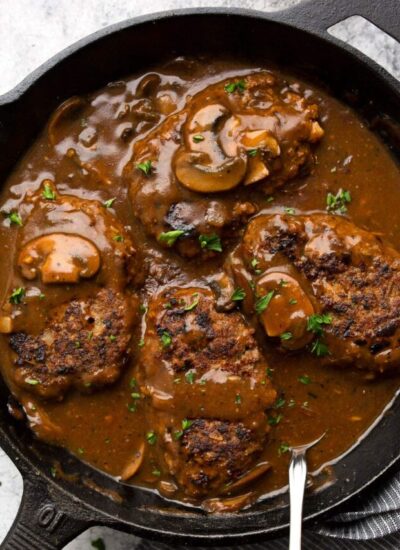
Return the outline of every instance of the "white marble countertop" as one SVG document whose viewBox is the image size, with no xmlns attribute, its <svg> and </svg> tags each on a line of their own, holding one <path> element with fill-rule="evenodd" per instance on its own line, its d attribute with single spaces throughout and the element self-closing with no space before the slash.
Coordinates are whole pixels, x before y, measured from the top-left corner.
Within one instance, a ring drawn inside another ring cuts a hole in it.
<svg viewBox="0 0 400 550">
<path fill-rule="evenodd" d="M 298 0 L 155 0 L 150 2 L 143 0 L 48 0 L 2 0 L 0 4 L 0 95 L 10 90 L 31 71 L 47 59 L 68 45 L 90 33 L 110 24 L 141 14 L 182 7 L 213 6 L 237 7 L 270 10 L 282 9 L 296 4 Z M 400 80 L 400 46 L 360 17 L 354 17 L 337 26 L 332 31 L 337 37 L 352 44 L 374 59 Z M 22 492 L 22 480 L 15 467 L 4 453 L 0 450 L 0 541 L 3 539 L 17 512 Z M 70 543 L 66 548 L 70 550 L 82 550 L 92 548 L 91 541 L 101 536 L 108 550 L 120 550 L 135 547 L 138 541 L 135 537 L 103 528 L 92 528 Z"/>
</svg>

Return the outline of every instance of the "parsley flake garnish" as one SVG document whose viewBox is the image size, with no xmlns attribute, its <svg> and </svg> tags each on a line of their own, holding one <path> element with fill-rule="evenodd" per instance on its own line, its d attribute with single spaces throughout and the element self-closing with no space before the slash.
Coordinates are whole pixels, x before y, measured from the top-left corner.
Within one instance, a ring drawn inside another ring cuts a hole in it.
<svg viewBox="0 0 400 550">
<path fill-rule="evenodd" d="M 246 83 L 242 78 L 241 80 L 226 84 L 224 88 L 227 93 L 232 93 L 236 92 L 243 93 L 246 88 Z"/>
<path fill-rule="evenodd" d="M 295 209 L 292 207 L 285 207 L 284 210 L 286 214 L 290 215 L 294 215 L 295 213 Z"/>
<path fill-rule="evenodd" d="M 20 304 L 25 295 L 26 291 L 23 287 L 19 287 L 15 289 L 14 289 L 9 298 L 9 302 L 13 304 Z"/>
<path fill-rule="evenodd" d="M 147 432 L 146 437 L 147 442 L 151 445 L 153 445 L 155 444 L 157 440 L 157 436 L 153 430 Z"/>
<path fill-rule="evenodd" d="M 244 289 L 239 287 L 240 288 L 236 288 L 231 296 L 231 301 L 243 301 L 246 296 Z"/>
<path fill-rule="evenodd" d="M 15 225 L 22 226 L 23 224 L 21 216 L 16 212 L 13 212 L 6 214 L 6 216 L 10 221 L 10 225 Z"/>
<path fill-rule="evenodd" d="M 164 347 L 168 347 L 170 346 L 172 342 L 172 338 L 170 334 L 166 331 L 163 331 L 161 334 L 160 339 L 163 346 Z"/>
<path fill-rule="evenodd" d="M 315 354 L 318 357 L 323 357 L 330 354 L 328 347 L 325 343 L 318 339 L 316 339 L 312 344 L 311 348 L 311 352 Z"/>
<path fill-rule="evenodd" d="M 152 170 L 152 161 L 150 160 L 146 160 L 146 161 L 139 163 L 136 166 L 136 168 L 140 170 L 147 176 L 149 175 Z"/>
<path fill-rule="evenodd" d="M 196 375 L 194 371 L 190 371 L 185 374 L 185 381 L 186 379 L 187 383 L 192 384 L 194 383 L 195 377 Z"/>
<path fill-rule="evenodd" d="M 198 143 L 204 140 L 205 139 L 203 135 L 199 134 L 197 134 L 192 137 L 194 143 Z"/>
<path fill-rule="evenodd" d="M 329 314 L 315 314 L 308 317 L 307 322 L 307 330 L 314 333 L 318 336 L 321 336 L 323 332 L 323 325 L 328 325 L 332 323 L 332 316 Z"/>
<path fill-rule="evenodd" d="M 26 378 L 25 381 L 27 384 L 34 386 L 40 384 L 40 381 L 32 378 Z"/>
<path fill-rule="evenodd" d="M 311 383 L 311 380 L 309 376 L 307 375 L 303 375 L 298 378 L 298 381 L 305 385 L 307 385 Z"/>
<path fill-rule="evenodd" d="M 288 443 L 284 442 L 279 446 L 278 451 L 278 456 L 282 456 L 281 455 L 286 453 L 290 451 L 290 447 Z"/>
<path fill-rule="evenodd" d="M 111 208 L 116 199 L 116 197 L 113 197 L 113 198 L 106 200 L 103 204 L 104 207 L 107 208 Z"/>
<path fill-rule="evenodd" d="M 283 341 L 285 341 L 289 340 L 293 338 L 293 334 L 290 332 L 285 332 L 280 335 L 280 339 Z"/>
<path fill-rule="evenodd" d="M 247 155 L 252 158 L 254 158 L 257 154 L 259 150 L 258 148 L 252 148 L 247 150 Z"/>
<path fill-rule="evenodd" d="M 264 312 L 267 308 L 275 293 L 275 290 L 271 290 L 264 296 L 258 299 L 255 305 L 255 309 L 257 314 L 260 314 Z"/>
<path fill-rule="evenodd" d="M 268 424 L 272 426 L 279 424 L 283 417 L 283 415 L 281 414 L 279 414 L 275 416 L 270 416 L 268 419 Z"/>
<path fill-rule="evenodd" d="M 326 199 L 326 207 L 328 211 L 333 212 L 340 214 L 345 214 L 347 211 L 347 206 L 345 206 L 351 202 L 351 193 L 347 190 L 339 189 L 336 195 L 329 192 Z"/>
<path fill-rule="evenodd" d="M 44 185 L 42 193 L 43 198 L 47 200 L 55 200 L 56 198 L 56 194 L 54 190 L 50 184 L 46 182 Z"/>
<path fill-rule="evenodd" d="M 198 294 L 197 292 L 192 295 L 193 301 L 191 304 L 186 305 L 186 308 L 185 306 L 184 311 L 190 311 L 194 309 L 199 303 L 199 298 L 200 300 L 199 293 Z"/>
<path fill-rule="evenodd" d="M 219 236 L 215 234 L 205 235 L 201 234 L 203 235 L 199 235 L 199 240 L 201 248 L 203 248 L 214 251 L 218 252 L 222 252 L 222 247 L 221 242 Z"/>
<path fill-rule="evenodd" d="M 168 247 L 169 247 L 173 246 L 177 239 L 182 236 L 185 232 L 182 230 L 171 230 L 173 231 L 165 232 L 161 233 L 158 238 L 159 242 L 165 243 Z"/>
</svg>

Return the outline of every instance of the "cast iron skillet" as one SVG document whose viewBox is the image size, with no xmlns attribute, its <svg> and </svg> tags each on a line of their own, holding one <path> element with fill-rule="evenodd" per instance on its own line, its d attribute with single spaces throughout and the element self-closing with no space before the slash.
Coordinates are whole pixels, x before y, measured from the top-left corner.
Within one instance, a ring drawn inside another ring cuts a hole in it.
<svg viewBox="0 0 400 550">
<path fill-rule="evenodd" d="M 326 33 L 329 27 L 351 15 L 363 15 L 400 41 L 400 2 L 396 0 L 334 0 L 313 0 L 282 12 L 268 13 L 231 9 L 196 9 L 150 15 L 114 25 L 78 42 L 40 67 L 11 92 L 0 98 L 0 177 L 3 181 L 20 156 L 44 125 L 51 111 L 63 100 L 75 94 L 86 93 L 124 75 L 145 70 L 168 56 L 204 53 L 229 55 L 292 67 L 326 84 L 332 93 L 351 103 L 384 134 L 387 142 L 395 154 L 400 152 L 400 132 L 396 131 L 395 121 L 400 122 L 400 87 L 398 82 L 365 56 Z M 102 524 L 147 537 L 194 543 L 229 544 L 279 535 L 288 525 L 288 500 L 286 491 L 237 514 L 209 516 L 200 511 L 166 501 L 150 491 L 125 486 L 81 463 L 66 452 L 37 442 L 22 424 L 13 420 L 7 412 L 7 389 L 0 386 L 0 445 L 17 465 L 24 479 L 24 493 L 18 516 L 1 548 L 8 550 L 46 550 L 60 548 L 90 525 Z M 396 401 L 374 429 L 333 467 L 336 482 L 318 492 L 308 494 L 305 504 L 305 518 L 309 520 L 334 508 L 365 488 L 400 460 L 400 400 Z M 55 459 L 60 461 L 66 471 L 77 473 L 76 477 L 52 478 L 50 469 Z"/>
</svg>

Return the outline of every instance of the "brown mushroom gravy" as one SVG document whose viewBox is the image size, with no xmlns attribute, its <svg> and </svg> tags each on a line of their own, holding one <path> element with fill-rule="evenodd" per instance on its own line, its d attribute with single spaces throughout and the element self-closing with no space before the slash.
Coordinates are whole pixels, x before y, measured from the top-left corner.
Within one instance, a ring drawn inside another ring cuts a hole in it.
<svg viewBox="0 0 400 550">
<path fill-rule="evenodd" d="M 281 72 L 225 60 L 212 62 L 179 58 L 151 72 L 112 83 L 93 95 L 68 99 L 52 115 L 47 126 L 2 187 L 0 228 L 2 309 L 0 321 L 2 373 L 14 397 L 21 404 L 29 426 L 39 438 L 64 447 L 93 466 L 123 482 L 154 489 L 166 497 L 205 507 L 208 511 L 238 509 L 286 485 L 290 446 L 308 442 L 326 432 L 326 436 L 309 454 L 310 471 L 317 471 L 338 458 L 361 438 L 391 400 L 399 387 L 400 293 L 399 169 L 387 149 L 354 111 L 315 86 Z"/>
</svg>

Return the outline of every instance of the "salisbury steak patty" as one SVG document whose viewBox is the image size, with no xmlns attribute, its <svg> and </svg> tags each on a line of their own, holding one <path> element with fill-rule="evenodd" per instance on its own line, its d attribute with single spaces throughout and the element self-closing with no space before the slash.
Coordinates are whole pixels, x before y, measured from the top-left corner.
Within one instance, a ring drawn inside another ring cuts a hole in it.
<svg viewBox="0 0 400 550">
<path fill-rule="evenodd" d="M 192 422 L 189 428 L 185 430 L 179 441 L 171 440 L 165 457 L 170 470 L 186 493 L 191 496 L 196 497 L 204 495 L 217 494 L 229 483 L 233 483 L 250 469 L 256 458 L 262 452 L 267 430 L 265 421 L 263 422 L 264 430 L 259 427 L 250 427 L 241 422 L 229 422 L 216 420 L 198 419 Z"/>
<path fill-rule="evenodd" d="M 20 332 L 11 334 L 9 338 L 11 349 L 16 353 L 14 375 L 15 382 L 20 386 L 44 398 L 62 398 L 70 387 L 75 387 L 81 391 L 86 391 L 113 383 L 118 377 L 125 364 L 129 351 L 129 344 L 133 320 L 132 313 L 133 309 L 130 299 L 123 295 L 108 289 L 102 289 L 95 297 L 77 299 L 53 308 L 49 314 L 46 328 L 37 336 Z"/>
<path fill-rule="evenodd" d="M 232 231 L 244 223 L 255 211 L 255 206 L 248 200 L 249 194 L 239 190 L 245 186 L 256 186 L 267 192 L 293 178 L 309 171 L 314 161 L 312 145 L 321 139 L 323 131 L 318 122 L 318 107 L 306 100 L 304 96 L 275 75 L 265 71 L 221 81 L 209 86 L 189 99 L 183 109 L 172 114 L 134 145 L 133 155 L 124 171 L 130 183 L 131 201 L 135 212 L 147 231 L 158 239 L 165 246 L 175 246 L 183 256 L 193 256 L 201 252 L 209 254 L 217 249 L 202 247 L 201 235 L 216 235 L 223 239 L 232 239 Z M 174 238 L 163 235 L 172 231 Z"/>
<path fill-rule="evenodd" d="M 358 367 L 380 371 L 400 365 L 400 254 L 379 237 L 358 227 L 342 217 L 322 214 L 308 216 L 272 215 L 259 217 L 250 223 L 244 236 L 240 252 L 247 267 L 256 264 L 259 276 L 254 281 L 259 295 L 273 290 L 274 294 L 263 314 L 263 321 L 268 333 L 271 326 L 267 318 L 277 313 L 274 304 L 281 300 L 280 318 L 285 317 L 290 309 L 296 311 L 300 303 L 312 311 L 305 329 L 314 339 L 310 349 L 329 363 L 353 363 Z M 296 303 L 291 302 L 288 289 L 298 292 Z M 272 287 L 271 272 L 276 283 Z"/>
</svg>

